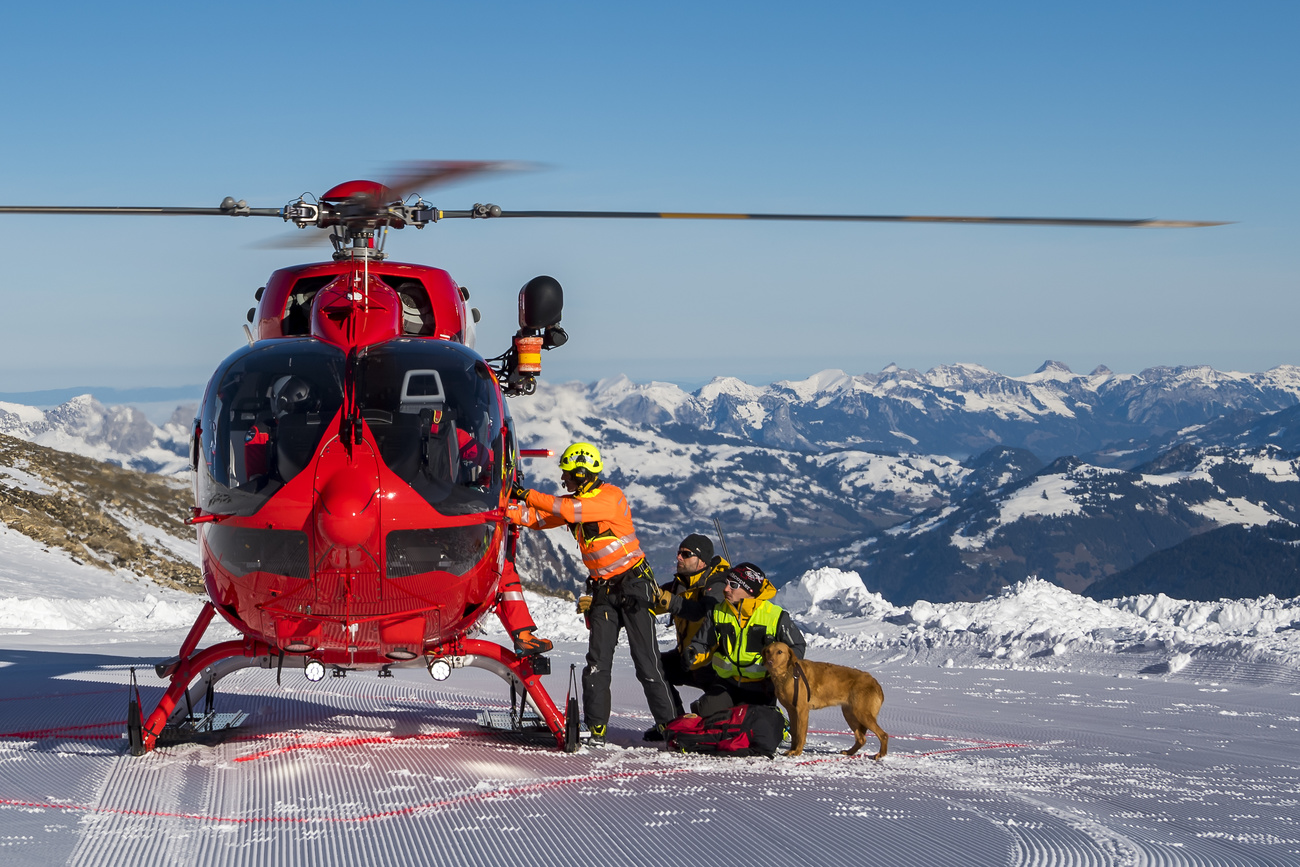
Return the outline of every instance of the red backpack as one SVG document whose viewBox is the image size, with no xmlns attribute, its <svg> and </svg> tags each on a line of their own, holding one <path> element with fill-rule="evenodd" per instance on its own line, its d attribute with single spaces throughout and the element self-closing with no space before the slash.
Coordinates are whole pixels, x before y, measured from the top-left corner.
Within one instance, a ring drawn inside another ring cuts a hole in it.
<svg viewBox="0 0 1300 867">
<path fill-rule="evenodd" d="M 773 757 L 783 738 L 785 725 L 783 715 L 773 706 L 740 704 L 723 713 L 706 718 L 694 715 L 685 715 L 666 724 L 666 738 L 669 748 L 682 752 L 693 752 L 735 756 L 748 756 L 757 755 Z"/>
</svg>

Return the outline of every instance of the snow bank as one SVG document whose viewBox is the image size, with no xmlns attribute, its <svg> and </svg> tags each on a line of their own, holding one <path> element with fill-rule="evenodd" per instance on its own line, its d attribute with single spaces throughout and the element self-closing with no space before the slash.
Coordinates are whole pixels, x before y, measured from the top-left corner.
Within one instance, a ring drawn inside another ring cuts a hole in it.
<svg viewBox="0 0 1300 867">
<path fill-rule="evenodd" d="M 1285 600 L 1268 597 L 1207 603 L 1176 600 L 1160 594 L 1097 602 L 1035 577 L 1003 589 L 1000 595 L 977 602 L 932 603 L 921 599 L 910 607 L 898 608 L 867 590 L 856 573 L 826 568 L 810 571 L 781 590 L 776 600 L 792 614 L 815 646 L 899 649 L 914 653 L 943 651 L 967 665 L 1014 663 L 1031 659 L 1049 661 L 1076 653 L 1151 652 L 1158 654 L 1168 674 L 1183 670 L 1194 657 L 1249 657 L 1300 668 L 1300 598 Z"/>
<path fill-rule="evenodd" d="M 188 628 L 194 621 L 203 602 L 198 598 L 164 599 L 148 593 L 143 599 L 134 600 L 104 596 L 90 599 L 0 598 L 0 629 L 99 630 L 131 632 Z"/>
<path fill-rule="evenodd" d="M 75 558 L 61 549 L 47 548 L 43 544 L 0 524 L 0 630 L 86 630 L 116 632 L 133 632 L 189 628 L 206 598 L 161 587 L 126 570 L 109 571 Z"/>
<path fill-rule="evenodd" d="M 801 578 L 786 585 L 778 591 L 775 601 L 789 612 L 805 618 L 814 618 L 819 615 L 829 614 L 843 616 L 874 617 L 882 618 L 896 614 L 903 610 L 892 605 L 879 594 L 868 591 L 857 572 L 825 567 L 806 572 Z"/>
<path fill-rule="evenodd" d="M 1280 630 L 1295 629 L 1300 622 L 1300 598 L 1284 600 L 1269 596 L 1254 600 L 1221 600 L 1217 602 L 1200 602 L 1171 599 L 1163 594 L 1127 597 L 1109 602 L 1118 610 L 1131 612 L 1153 623 L 1166 623 L 1192 634 L 1246 636 L 1268 636 Z"/>
</svg>

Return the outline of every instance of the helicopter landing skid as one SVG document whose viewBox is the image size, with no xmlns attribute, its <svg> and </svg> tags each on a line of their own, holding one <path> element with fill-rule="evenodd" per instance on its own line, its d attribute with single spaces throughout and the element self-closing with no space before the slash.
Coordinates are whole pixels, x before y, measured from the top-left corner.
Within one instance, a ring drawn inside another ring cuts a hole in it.
<svg viewBox="0 0 1300 867">
<path fill-rule="evenodd" d="M 553 743 L 554 737 L 540 715 L 530 708 L 518 713 L 512 707 L 512 711 L 481 709 L 477 712 L 476 724 L 480 727 L 501 735 L 515 737 L 531 742 Z"/>
<path fill-rule="evenodd" d="M 243 713 L 215 713 L 213 706 L 214 685 L 228 674 L 250 667 L 273 669 L 276 657 L 271 646 L 251 638 L 223 642 L 198 652 L 197 645 L 216 612 L 210 601 L 199 614 L 178 655 L 154 667 L 159 677 L 169 678 L 169 684 L 154 710 L 146 718 L 132 671 L 132 689 L 127 718 L 127 738 L 131 755 L 141 756 L 157 747 L 186 742 L 210 743 L 222 740 L 247 718 Z M 475 639 L 460 639 L 425 651 L 425 659 L 431 670 L 435 662 L 447 659 L 452 667 L 471 666 L 491 671 L 511 683 L 512 696 L 522 692 L 510 731 L 520 734 L 550 735 L 559 748 L 566 748 L 566 720 L 557 710 L 541 681 L 541 676 L 550 673 L 550 659 L 539 655 L 520 657 L 498 644 Z M 203 701 L 203 713 L 194 712 Z"/>
<path fill-rule="evenodd" d="M 177 725 L 168 724 L 156 740 L 155 745 L 161 747 L 171 746 L 186 743 L 197 743 L 210 746 L 220 743 L 236 731 L 249 715 L 243 711 L 237 712 L 218 713 L 213 710 L 202 714 L 192 714 L 186 717 Z"/>
<path fill-rule="evenodd" d="M 518 656 L 500 645 L 483 640 L 464 639 L 427 650 L 425 656 L 432 673 L 435 663 L 446 661 L 453 667 L 477 667 L 493 672 L 511 685 L 511 711 L 479 711 L 478 725 L 501 733 L 546 739 L 546 734 L 562 750 L 566 745 L 566 719 L 559 713 L 541 681 L 541 676 L 551 672 L 550 659 L 542 655 Z"/>
</svg>

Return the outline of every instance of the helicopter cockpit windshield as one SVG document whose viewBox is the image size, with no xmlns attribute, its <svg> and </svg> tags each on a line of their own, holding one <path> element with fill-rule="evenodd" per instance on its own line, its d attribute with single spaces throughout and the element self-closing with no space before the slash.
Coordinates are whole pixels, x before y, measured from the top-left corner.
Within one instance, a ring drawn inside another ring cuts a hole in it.
<svg viewBox="0 0 1300 867">
<path fill-rule="evenodd" d="M 382 461 L 437 510 L 448 515 L 480 513 L 498 507 L 501 486 L 503 453 L 501 407 L 489 370 L 479 355 L 457 343 L 400 338 L 360 350 L 357 360 L 357 399 L 362 416 L 375 439 Z"/>
<path fill-rule="evenodd" d="M 384 463 L 433 507 L 446 515 L 478 514 L 498 507 L 500 500 L 504 451 L 500 400 L 487 365 L 474 351 L 455 343 L 414 338 L 399 338 L 359 350 L 355 359 L 356 402 Z M 254 514 L 280 488 L 309 466 L 342 406 L 347 358 L 340 349 L 312 337 L 261 342 L 228 357 L 204 400 L 198 488 L 200 505 L 209 512 L 245 516 Z"/>
<path fill-rule="evenodd" d="M 226 360 L 205 397 L 202 418 L 201 457 L 198 476 L 199 501 L 207 511 L 224 514 L 251 515 L 281 487 L 304 469 L 311 461 L 320 442 L 342 404 L 342 387 L 345 356 L 339 349 L 312 337 L 269 341 L 240 350 Z"/>
</svg>

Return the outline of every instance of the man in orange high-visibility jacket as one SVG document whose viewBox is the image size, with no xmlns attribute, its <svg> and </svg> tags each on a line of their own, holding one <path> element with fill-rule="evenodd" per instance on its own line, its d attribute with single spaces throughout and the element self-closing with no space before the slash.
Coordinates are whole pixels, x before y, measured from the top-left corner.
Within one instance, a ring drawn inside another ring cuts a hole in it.
<svg viewBox="0 0 1300 867">
<path fill-rule="evenodd" d="M 595 445 L 577 442 L 564 451 L 560 460 L 561 478 L 568 495 L 559 497 L 516 487 L 508 512 L 511 521 L 530 528 L 543 529 L 567 525 L 576 539 L 589 574 L 587 594 L 579 599 L 579 610 L 587 614 L 590 629 L 589 646 L 582 678 L 584 715 L 593 744 L 604 744 L 611 708 L 610 686 L 613 656 L 620 630 L 626 629 L 631 656 L 655 723 L 646 734 L 646 740 L 663 740 L 663 727 L 675 717 L 671 694 L 662 670 L 651 606 L 658 600 L 659 590 L 639 544 L 625 495 L 618 487 L 600 481 L 603 462 Z"/>
</svg>

